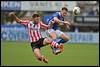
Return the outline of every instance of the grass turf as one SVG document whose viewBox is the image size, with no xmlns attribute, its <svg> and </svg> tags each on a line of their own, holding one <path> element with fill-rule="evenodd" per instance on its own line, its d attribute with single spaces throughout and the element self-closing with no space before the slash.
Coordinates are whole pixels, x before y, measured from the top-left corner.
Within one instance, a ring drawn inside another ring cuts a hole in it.
<svg viewBox="0 0 100 67">
<path fill-rule="evenodd" d="M 99 66 L 99 44 L 93 43 L 95 44 L 91 43 L 66 43 L 64 46 L 64 52 L 62 52 L 62 53 L 58 55 L 54 55 L 52 52 L 51 47 L 50 49 L 50 45 L 43 47 L 41 49 L 42 54 L 44 54 L 47 58 L 48 56 L 49 61 L 48 64 L 38 61 L 35 57 L 33 53 L 29 42 L 21 42 L 17 41 L 15 42 L 5 41 L 1 41 L 1 66 Z"/>
</svg>

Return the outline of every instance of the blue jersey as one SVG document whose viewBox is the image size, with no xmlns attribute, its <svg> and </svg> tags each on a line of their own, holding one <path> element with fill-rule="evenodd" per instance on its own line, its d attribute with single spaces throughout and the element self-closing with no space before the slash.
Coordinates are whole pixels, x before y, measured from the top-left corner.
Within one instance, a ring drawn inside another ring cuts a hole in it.
<svg viewBox="0 0 100 67">
<path fill-rule="evenodd" d="M 59 20 L 64 21 L 64 19 L 61 15 L 60 12 L 57 12 L 55 13 L 49 18 L 47 22 L 49 24 L 52 20 L 53 22 L 54 17 L 57 17 Z M 52 29 L 56 30 L 60 28 L 59 27 L 57 23 L 53 24 L 53 25 Z"/>
</svg>

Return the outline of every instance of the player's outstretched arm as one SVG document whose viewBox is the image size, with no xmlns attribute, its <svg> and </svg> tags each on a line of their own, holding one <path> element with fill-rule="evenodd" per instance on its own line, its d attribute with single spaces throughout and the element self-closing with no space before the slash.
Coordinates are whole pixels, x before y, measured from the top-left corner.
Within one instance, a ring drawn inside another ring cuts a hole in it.
<svg viewBox="0 0 100 67">
<path fill-rule="evenodd" d="M 50 28 L 50 25 L 47 25 L 42 22 L 40 22 L 41 29 L 42 28 L 46 29 Z"/>
<path fill-rule="evenodd" d="M 11 12 L 10 11 L 9 16 L 14 16 L 17 22 L 20 22 L 18 23 L 22 22 L 22 20 L 18 18 L 15 14 L 15 12 Z"/>
</svg>

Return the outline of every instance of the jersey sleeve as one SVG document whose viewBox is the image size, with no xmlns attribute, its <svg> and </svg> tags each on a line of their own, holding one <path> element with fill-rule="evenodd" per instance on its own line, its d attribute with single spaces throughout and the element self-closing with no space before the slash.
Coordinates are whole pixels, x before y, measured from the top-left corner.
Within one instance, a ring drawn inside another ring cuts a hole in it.
<svg viewBox="0 0 100 67">
<path fill-rule="evenodd" d="M 56 17 L 60 20 L 63 21 L 64 21 L 64 17 L 61 16 L 59 12 L 55 12 L 57 13 L 53 14 L 53 20 L 55 16 Z"/>
<path fill-rule="evenodd" d="M 28 26 L 29 20 L 21 20 L 20 24 L 22 24 L 26 26 Z"/>
<path fill-rule="evenodd" d="M 57 12 L 52 15 L 53 19 L 54 17 L 58 17 L 59 16 L 58 12 Z"/>
<path fill-rule="evenodd" d="M 47 25 L 42 22 L 40 22 L 40 27 L 46 29 L 48 28 L 48 25 Z"/>
<path fill-rule="evenodd" d="M 52 23 L 50 22 L 53 21 L 54 17 L 57 17 L 58 19 L 59 15 L 57 11 L 56 13 L 55 13 L 49 18 L 48 23 L 48 24 Z"/>
</svg>

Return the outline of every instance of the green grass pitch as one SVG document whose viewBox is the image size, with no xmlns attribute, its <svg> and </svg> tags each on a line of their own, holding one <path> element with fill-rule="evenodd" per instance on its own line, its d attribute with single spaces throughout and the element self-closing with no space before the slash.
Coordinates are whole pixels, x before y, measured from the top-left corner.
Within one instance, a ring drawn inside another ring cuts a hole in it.
<svg viewBox="0 0 100 67">
<path fill-rule="evenodd" d="M 54 55 L 51 50 L 50 45 L 46 46 L 42 48 L 41 47 L 42 54 L 44 54 L 49 60 L 48 64 L 38 61 L 35 57 L 33 53 L 29 42 L 21 42 L 17 41 L 15 42 L 5 41 L 1 41 L 1 66 L 99 66 L 99 44 L 97 43 L 98 44 L 94 43 L 95 44 L 91 43 L 90 44 L 88 43 L 66 43 L 64 46 L 64 52 L 62 52 L 62 53 L 58 55 Z"/>
</svg>

